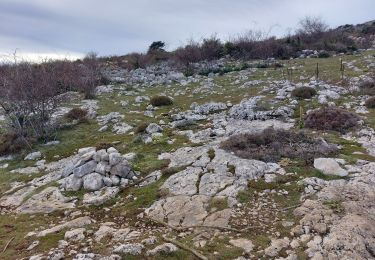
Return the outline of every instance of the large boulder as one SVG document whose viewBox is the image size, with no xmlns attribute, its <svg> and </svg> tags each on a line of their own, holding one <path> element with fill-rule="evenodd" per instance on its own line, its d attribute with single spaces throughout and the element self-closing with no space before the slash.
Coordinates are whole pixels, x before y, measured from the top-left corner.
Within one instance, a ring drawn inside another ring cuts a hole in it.
<svg viewBox="0 0 375 260">
<path fill-rule="evenodd" d="M 75 177 L 77 176 L 73 174 L 64 179 L 63 186 L 66 191 L 76 191 L 80 190 L 83 184 L 82 178 Z"/>
<path fill-rule="evenodd" d="M 330 175 L 341 176 L 341 177 L 349 175 L 348 174 L 348 173 L 345 169 L 341 168 L 337 161 L 332 158 L 318 158 L 314 160 L 314 167 L 326 175 Z"/>
<path fill-rule="evenodd" d="M 85 190 L 89 190 L 94 191 L 101 189 L 104 185 L 103 178 L 103 176 L 98 173 L 92 173 L 87 175 L 86 175 L 82 178 L 83 180 L 83 186 Z"/>
<path fill-rule="evenodd" d="M 86 175 L 95 171 L 97 164 L 95 161 L 90 161 L 78 167 L 73 170 L 73 173 L 76 177 L 81 178 Z"/>
<path fill-rule="evenodd" d="M 110 171 L 111 175 L 120 176 L 118 177 L 127 178 L 132 178 L 132 172 L 131 167 L 126 160 L 112 167 Z"/>
<path fill-rule="evenodd" d="M 27 155 L 24 159 L 25 160 L 36 160 L 41 158 L 42 156 L 41 152 L 37 151 L 38 152 L 33 152 Z"/>
<path fill-rule="evenodd" d="M 156 123 L 152 123 L 148 125 L 145 131 L 149 134 L 158 133 L 162 132 L 162 128 L 157 124 Z"/>
</svg>

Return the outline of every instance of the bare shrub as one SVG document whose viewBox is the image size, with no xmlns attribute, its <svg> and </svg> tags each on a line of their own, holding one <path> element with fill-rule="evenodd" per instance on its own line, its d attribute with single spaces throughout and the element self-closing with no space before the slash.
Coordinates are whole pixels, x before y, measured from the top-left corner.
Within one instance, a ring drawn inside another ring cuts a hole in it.
<svg viewBox="0 0 375 260">
<path fill-rule="evenodd" d="M 375 97 L 370 97 L 372 98 L 368 98 L 365 102 L 365 106 L 368 108 L 375 108 Z"/>
<path fill-rule="evenodd" d="M 316 17 L 306 16 L 299 21 L 299 28 L 298 28 L 296 33 L 304 35 L 302 34 L 310 35 L 319 34 L 327 31 L 328 30 L 328 26 L 320 17 Z"/>
<path fill-rule="evenodd" d="M 223 46 L 220 40 L 215 36 L 211 36 L 213 37 L 203 39 L 203 41 L 200 48 L 201 50 L 201 55 L 203 59 L 209 61 L 213 60 L 218 59 L 223 56 L 223 50 L 224 52 Z"/>
<path fill-rule="evenodd" d="M 295 89 L 291 92 L 291 94 L 294 98 L 295 97 L 299 99 L 309 99 L 313 97 L 313 96 L 317 94 L 316 90 L 314 88 L 308 87 L 300 87 Z"/>
<path fill-rule="evenodd" d="M 373 80 L 368 80 L 363 82 L 359 85 L 360 91 L 365 95 L 375 95 L 375 79 L 371 79 Z"/>
<path fill-rule="evenodd" d="M 347 111 L 343 109 L 335 107 L 329 107 L 327 108 L 323 108 L 315 110 L 309 113 L 305 118 L 304 123 L 305 127 L 320 130 L 331 130 L 340 132 L 344 132 L 349 129 L 357 125 L 360 119 L 358 115 L 352 112 Z"/>
<path fill-rule="evenodd" d="M 149 124 L 144 122 L 140 124 L 136 127 L 136 128 L 134 132 L 137 133 L 144 133 Z"/>
<path fill-rule="evenodd" d="M 154 106 L 166 106 L 171 105 L 173 104 L 173 100 L 170 97 L 166 96 L 153 96 L 150 100 L 150 104 Z"/>
<path fill-rule="evenodd" d="M 267 162 L 276 162 L 283 158 L 302 159 L 307 163 L 311 163 L 315 157 L 326 156 L 332 153 L 337 149 L 334 146 L 328 145 L 320 139 L 315 139 L 302 132 L 296 132 L 284 130 L 276 130 L 272 128 L 268 128 L 262 132 L 254 134 L 241 134 L 232 136 L 227 140 L 221 143 L 221 148 L 225 150 L 229 151 L 242 158 L 260 160 Z"/>
<path fill-rule="evenodd" d="M 88 113 L 87 110 L 79 108 L 72 108 L 65 116 L 66 118 L 70 120 L 78 120 L 80 121 L 85 120 Z"/>
<path fill-rule="evenodd" d="M 31 144 L 35 142 L 35 140 L 29 138 L 25 141 L 25 140 L 26 139 L 17 136 L 16 134 L 12 133 L 3 133 L 5 134 L 0 134 L 0 156 L 4 155 L 18 152 L 24 148 L 25 146 L 25 142 L 28 144 Z"/>
</svg>

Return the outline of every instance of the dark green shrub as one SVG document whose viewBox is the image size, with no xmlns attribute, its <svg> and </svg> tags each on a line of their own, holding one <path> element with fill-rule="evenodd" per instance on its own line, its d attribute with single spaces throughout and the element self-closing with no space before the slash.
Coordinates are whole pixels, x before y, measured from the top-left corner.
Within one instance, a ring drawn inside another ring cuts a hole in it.
<svg viewBox="0 0 375 260">
<path fill-rule="evenodd" d="M 330 53 L 326 51 L 321 51 L 320 53 L 319 51 L 318 58 L 329 58 L 330 57 Z"/>
<path fill-rule="evenodd" d="M 150 101 L 151 105 L 156 106 L 166 106 L 171 105 L 173 104 L 173 100 L 167 96 L 153 96 Z"/>
<path fill-rule="evenodd" d="M 372 97 L 368 99 L 365 101 L 365 106 L 368 108 L 375 108 L 375 97 Z"/>
<path fill-rule="evenodd" d="M 316 90 L 314 88 L 308 87 L 301 87 L 294 89 L 291 94 L 293 95 L 292 96 L 297 98 L 300 99 L 309 99 L 313 97 L 313 96 L 317 94 Z"/>
<path fill-rule="evenodd" d="M 329 107 L 327 108 L 322 108 L 311 112 L 306 116 L 304 121 L 305 127 L 314 129 L 319 130 L 331 130 L 340 132 L 344 132 L 349 129 L 357 125 L 360 119 L 358 115 L 352 112 L 347 111 L 343 109 L 335 107 Z"/>
</svg>

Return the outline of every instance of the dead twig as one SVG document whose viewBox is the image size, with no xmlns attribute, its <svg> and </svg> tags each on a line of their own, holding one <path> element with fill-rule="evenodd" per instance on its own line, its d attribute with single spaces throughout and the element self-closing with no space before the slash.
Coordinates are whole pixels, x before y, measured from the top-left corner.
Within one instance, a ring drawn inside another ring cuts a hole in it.
<svg viewBox="0 0 375 260">
<path fill-rule="evenodd" d="M 177 246 L 185 250 L 190 252 L 196 256 L 198 258 L 202 260 L 207 260 L 209 259 L 195 250 L 182 243 L 172 239 L 170 239 L 165 236 L 163 236 L 163 239 L 167 242 L 169 242 L 176 245 Z"/>
<path fill-rule="evenodd" d="M 7 243 L 4 248 L 2 252 L 3 254 L 5 252 L 9 245 L 14 239 L 16 237 L 12 237 Z"/>
</svg>

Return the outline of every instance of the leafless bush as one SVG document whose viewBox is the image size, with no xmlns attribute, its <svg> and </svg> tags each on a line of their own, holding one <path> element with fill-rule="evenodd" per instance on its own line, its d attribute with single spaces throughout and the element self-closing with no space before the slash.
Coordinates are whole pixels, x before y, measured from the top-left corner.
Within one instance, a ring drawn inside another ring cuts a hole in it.
<svg viewBox="0 0 375 260">
<path fill-rule="evenodd" d="M 310 99 L 312 97 L 317 93 L 315 89 L 310 87 L 301 87 L 294 89 L 291 94 L 293 95 L 291 96 L 301 99 Z"/>
<path fill-rule="evenodd" d="M 369 108 L 375 108 L 375 97 L 371 97 L 369 98 L 365 101 L 365 104 L 368 109 Z"/>
<path fill-rule="evenodd" d="M 304 159 L 306 163 L 311 163 L 315 157 L 322 156 L 326 156 L 332 153 L 337 149 L 334 146 L 328 145 L 321 140 L 310 137 L 302 132 L 296 132 L 284 130 L 276 130 L 272 128 L 269 128 L 260 133 L 252 134 L 241 134 L 230 137 L 229 139 L 221 143 L 221 148 L 225 150 L 229 151 L 242 158 L 260 160 L 268 162 L 276 162 L 283 158 L 289 158 Z"/>
<path fill-rule="evenodd" d="M 48 121 L 58 104 L 58 100 L 57 95 L 63 93 L 57 80 L 57 73 L 54 64 L 50 63 L 45 63 L 34 65 L 25 62 L 23 63 L 3 66 L 0 81 L 0 104 L 9 120 L 10 127 L 15 134 L 20 137 L 34 136 L 38 138 L 47 136 L 53 126 L 50 125 Z"/>
<path fill-rule="evenodd" d="M 321 17 L 316 17 L 306 16 L 299 21 L 299 27 L 297 30 L 297 34 L 304 35 L 310 35 L 319 34 L 327 31 L 329 27 L 328 26 L 322 19 Z"/>
<path fill-rule="evenodd" d="M 353 127 L 357 125 L 360 119 L 358 115 L 352 112 L 347 111 L 343 109 L 335 107 L 329 107 L 327 108 L 323 108 L 315 110 L 309 113 L 305 118 L 304 125 L 309 128 L 320 130 L 331 130 L 340 132 L 344 132 Z"/>
<path fill-rule="evenodd" d="M 173 104 L 173 100 L 170 97 L 166 96 L 152 96 L 150 100 L 150 104 L 154 106 L 166 106 L 171 105 Z"/>
</svg>

